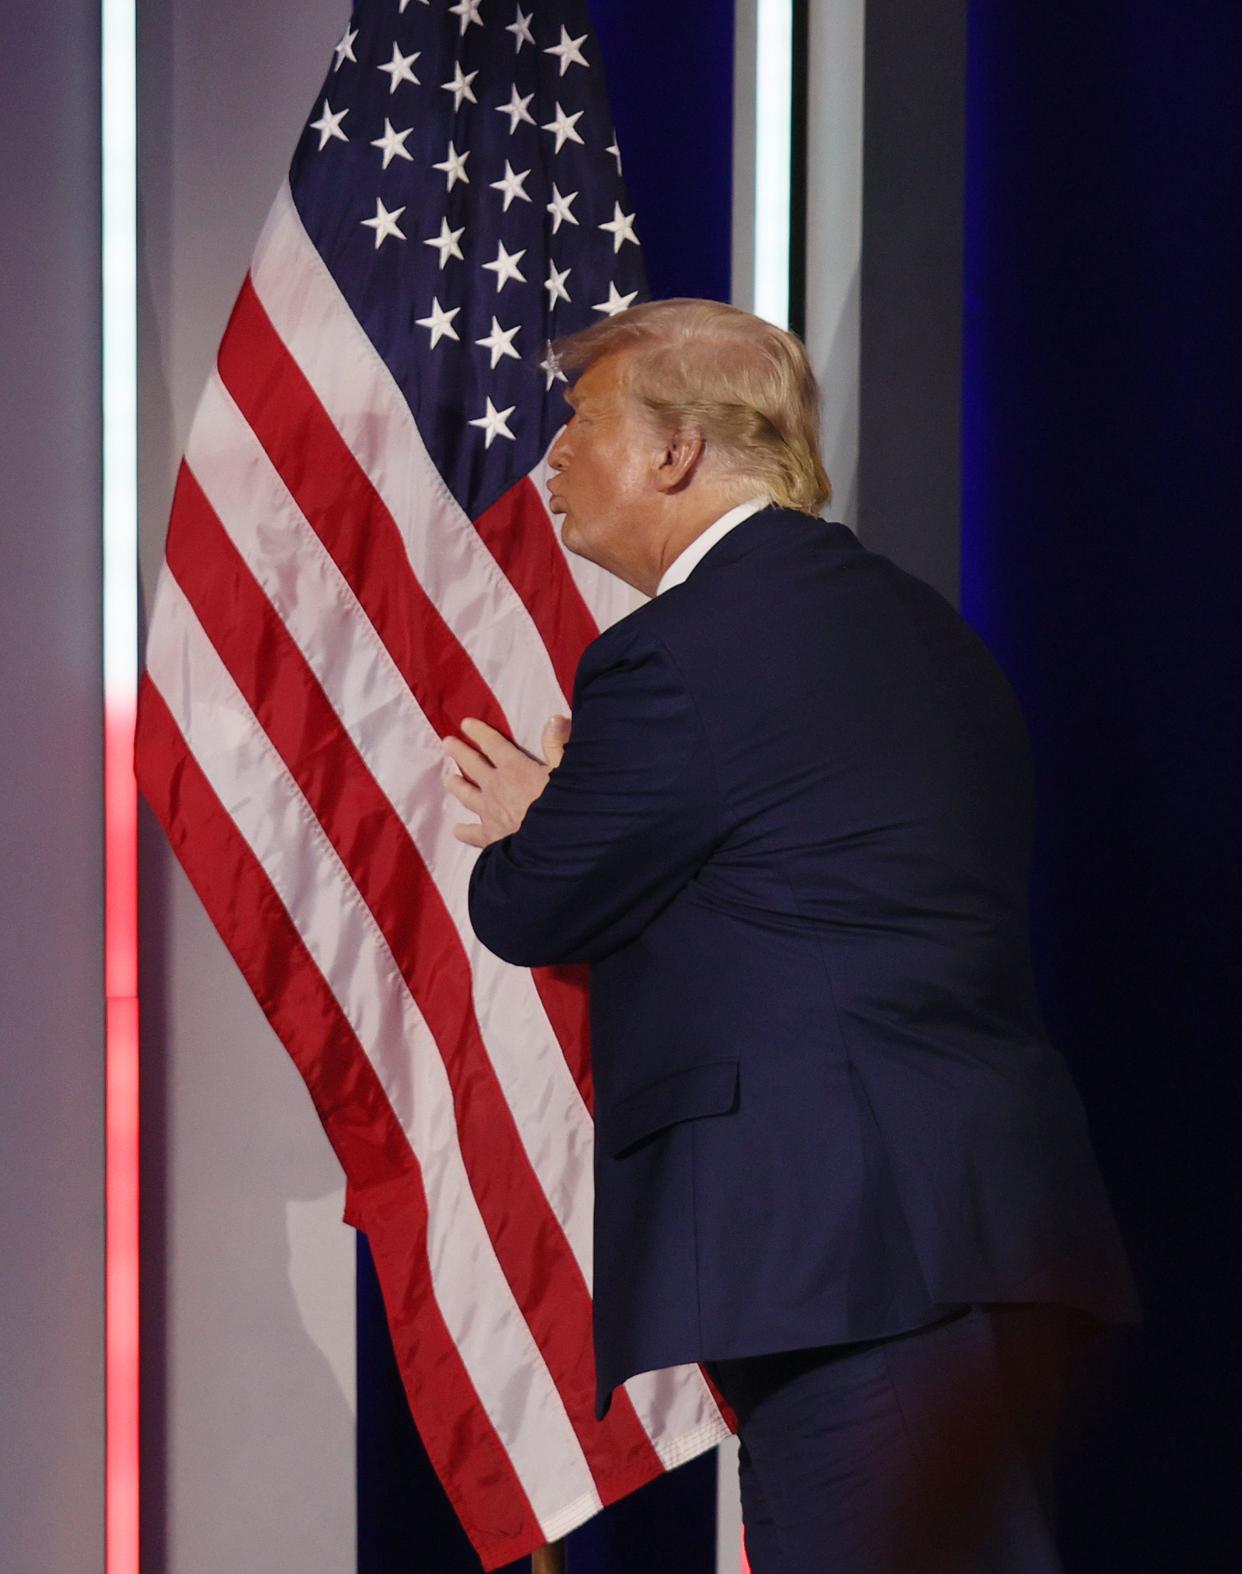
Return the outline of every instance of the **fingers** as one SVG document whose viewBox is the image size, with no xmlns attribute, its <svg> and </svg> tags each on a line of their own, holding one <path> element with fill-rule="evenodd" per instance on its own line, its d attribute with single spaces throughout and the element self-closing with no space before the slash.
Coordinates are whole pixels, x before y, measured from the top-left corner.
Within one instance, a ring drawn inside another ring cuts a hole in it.
<svg viewBox="0 0 1242 1574">
<path fill-rule="evenodd" d="M 507 754 L 523 754 L 521 750 L 500 732 L 476 718 L 464 718 L 459 729 L 492 764 L 496 764 Z"/>
<path fill-rule="evenodd" d="M 442 754 L 456 765 L 461 774 L 448 776 L 441 781 L 445 792 L 478 817 L 478 823 L 455 825 L 452 833 L 457 840 L 482 850 L 521 823 L 522 813 L 546 782 L 547 768 L 496 730 L 476 718 L 464 718 L 459 727 L 469 742 L 450 736 L 442 739 Z M 559 753 L 562 745 L 555 739 L 568 734 L 568 718 L 553 718 L 555 736 L 545 728 L 545 750 L 549 745 Z"/>
<path fill-rule="evenodd" d="M 555 715 L 548 719 L 543 729 L 541 740 L 541 747 L 545 763 L 552 769 L 560 764 L 563 757 L 565 745 L 569 738 L 571 726 L 570 717 Z"/>
<path fill-rule="evenodd" d="M 443 782 L 444 790 L 469 810 L 478 815 L 481 822 L 484 802 L 483 791 L 475 784 L 494 769 L 482 755 L 457 739 L 449 737 L 441 741 L 444 754 L 455 763 L 463 774 L 446 778 Z M 475 847 L 482 848 L 488 844 L 481 823 L 458 825 L 453 828 L 453 834 L 458 840 Z"/>
<path fill-rule="evenodd" d="M 475 782 L 481 782 L 494 768 L 489 760 L 482 754 L 456 738 L 449 737 L 443 740 L 442 745 L 443 753 L 456 764 L 463 774 Z"/>
<path fill-rule="evenodd" d="M 462 777 L 451 777 L 443 783 L 445 791 L 468 809 L 482 817 L 483 794 L 479 788 Z"/>
</svg>

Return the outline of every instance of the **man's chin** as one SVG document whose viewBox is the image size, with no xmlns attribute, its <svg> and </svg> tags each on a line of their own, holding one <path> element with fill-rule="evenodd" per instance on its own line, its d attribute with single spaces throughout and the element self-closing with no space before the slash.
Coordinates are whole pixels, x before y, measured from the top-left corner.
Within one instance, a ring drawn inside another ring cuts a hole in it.
<svg viewBox="0 0 1242 1574">
<path fill-rule="evenodd" d="M 591 549 L 590 540 L 584 537 L 573 514 L 564 508 L 560 517 L 560 535 L 563 546 L 569 552 L 601 567 L 608 568 Z"/>
</svg>

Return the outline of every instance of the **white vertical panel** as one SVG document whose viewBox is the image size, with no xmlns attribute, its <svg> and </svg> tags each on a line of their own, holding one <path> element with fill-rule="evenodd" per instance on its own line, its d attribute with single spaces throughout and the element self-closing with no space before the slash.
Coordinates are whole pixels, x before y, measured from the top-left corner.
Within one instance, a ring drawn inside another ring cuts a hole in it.
<svg viewBox="0 0 1242 1574">
<path fill-rule="evenodd" d="M 862 221 L 863 79 L 865 0 L 810 0 L 809 40 L 806 342 L 824 399 L 823 439 L 825 462 L 835 490 L 830 515 L 857 530 L 859 427 L 860 293 Z"/>
<path fill-rule="evenodd" d="M 857 529 L 862 208 L 863 70 L 865 0 L 809 0 L 807 172 L 806 342 L 824 397 L 823 437 L 825 461 L 835 489 L 830 515 Z M 787 225 L 789 194 L 787 169 L 777 157 L 781 132 L 788 123 L 788 99 L 777 100 L 775 76 L 786 34 L 787 11 L 764 0 L 735 0 L 734 163 L 732 302 L 772 320 L 783 320 L 770 283 L 783 239 L 772 245 L 773 230 Z"/>
<path fill-rule="evenodd" d="M 184 1573 L 345 1574 L 355 1566 L 354 1235 L 341 1223 L 342 1177 L 302 1084 L 161 838 L 146 836 L 143 875 L 143 981 L 148 1087 L 146 1168 L 148 1211 L 160 1208 L 163 1228 L 148 1240 L 147 1270 L 164 1273 L 163 1305 L 146 1326 L 147 1401 L 163 1405 L 150 1434 L 163 1445 L 146 1459 L 153 1508 L 147 1552 L 152 1567 Z M 170 1 L 140 7 L 140 474 L 141 550 L 148 601 L 161 551 L 177 462 L 237 290 L 349 8 L 342 0 Z"/>
<path fill-rule="evenodd" d="M 742 1521 L 738 1485 L 738 1445 L 735 1438 L 720 1445 L 717 1451 L 717 1494 L 716 1539 L 717 1549 L 716 1574 L 740 1574 L 741 1556 Z"/>
<path fill-rule="evenodd" d="M 757 0 L 755 43 L 754 258 L 753 285 L 755 314 L 781 327 L 789 326 L 790 298 L 790 208 L 792 168 L 793 0 Z"/>
<path fill-rule="evenodd" d="M 792 152 L 793 0 L 738 0 L 735 8 L 734 135 L 734 198 L 732 258 L 732 303 L 785 328 L 789 323 L 790 219 Z"/>
</svg>

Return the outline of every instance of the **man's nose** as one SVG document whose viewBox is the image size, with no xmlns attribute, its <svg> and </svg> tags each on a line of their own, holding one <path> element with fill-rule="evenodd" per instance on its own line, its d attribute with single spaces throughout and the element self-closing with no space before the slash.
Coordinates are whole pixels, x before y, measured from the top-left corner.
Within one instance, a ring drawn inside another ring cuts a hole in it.
<svg viewBox="0 0 1242 1574">
<path fill-rule="evenodd" d="M 564 468 L 569 459 L 569 429 L 567 425 L 562 431 L 550 451 L 548 461 L 550 468 L 558 471 Z"/>
</svg>

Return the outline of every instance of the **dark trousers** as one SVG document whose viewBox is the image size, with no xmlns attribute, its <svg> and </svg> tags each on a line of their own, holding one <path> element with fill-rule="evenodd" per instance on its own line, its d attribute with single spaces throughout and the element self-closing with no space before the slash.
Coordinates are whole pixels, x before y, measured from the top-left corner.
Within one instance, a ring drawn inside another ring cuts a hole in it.
<svg viewBox="0 0 1242 1574">
<path fill-rule="evenodd" d="M 708 1369 L 739 1417 L 741 1497 L 748 1557 L 754 1574 L 1024 1574 L 1061 1574 L 1054 1538 L 1050 1454 L 1068 1380 L 1094 1325 L 1082 1315 L 1051 1306 L 981 1306 L 915 1331 L 865 1344 L 829 1347 L 711 1363 Z"/>
</svg>

